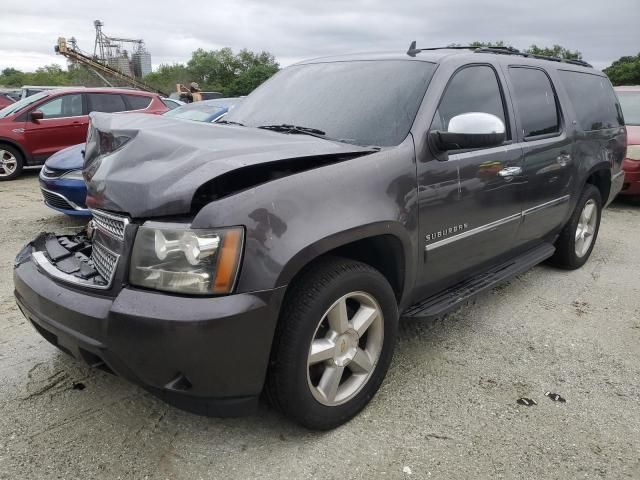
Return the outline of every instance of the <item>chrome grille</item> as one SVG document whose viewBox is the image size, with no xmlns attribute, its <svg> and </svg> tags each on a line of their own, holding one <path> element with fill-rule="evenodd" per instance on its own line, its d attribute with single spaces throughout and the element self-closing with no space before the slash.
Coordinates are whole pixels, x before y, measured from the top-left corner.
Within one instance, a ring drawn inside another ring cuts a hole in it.
<svg viewBox="0 0 640 480">
<path fill-rule="evenodd" d="M 130 219 L 126 217 L 117 215 L 98 210 L 91 210 L 93 216 L 93 220 L 97 228 L 117 239 L 124 240 L 125 231 Z"/>
<path fill-rule="evenodd" d="M 119 256 L 108 249 L 99 243 L 93 242 L 91 257 L 94 266 L 100 275 L 110 284 L 116 269 L 118 262 Z"/>
<path fill-rule="evenodd" d="M 74 206 L 70 204 L 68 200 L 62 195 L 44 189 L 40 189 L 43 196 L 45 203 L 50 206 L 59 209 L 74 210 Z"/>
</svg>

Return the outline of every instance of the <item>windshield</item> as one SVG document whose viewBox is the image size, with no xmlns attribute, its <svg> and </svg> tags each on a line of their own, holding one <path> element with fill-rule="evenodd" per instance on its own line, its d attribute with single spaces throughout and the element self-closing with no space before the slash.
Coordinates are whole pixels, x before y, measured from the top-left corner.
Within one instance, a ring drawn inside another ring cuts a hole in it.
<svg viewBox="0 0 640 480">
<path fill-rule="evenodd" d="M 163 115 L 175 118 L 204 122 L 217 117 L 226 111 L 226 107 L 215 106 L 211 105 L 189 105 L 187 106 L 182 106 L 167 112 Z"/>
<path fill-rule="evenodd" d="M 364 145 L 391 146 L 400 144 L 407 136 L 435 68 L 435 64 L 419 61 L 390 60 L 386 61 L 358 61 L 306 64 L 289 67 L 281 71 L 256 90 L 225 117 L 225 121 L 236 122 L 253 127 L 285 124 L 317 129 L 326 133 L 328 137 L 349 143 Z"/>
<path fill-rule="evenodd" d="M 28 106 L 46 97 L 49 94 L 46 92 L 42 92 L 37 94 L 27 97 L 12 104 L 6 107 L 0 111 L 0 118 L 4 118 L 14 113 L 19 111 Z"/>
<path fill-rule="evenodd" d="M 618 98 L 619 98 L 625 121 L 625 124 L 630 125 L 635 125 L 640 126 L 640 91 L 635 92 L 629 91 L 617 91 Z"/>
</svg>

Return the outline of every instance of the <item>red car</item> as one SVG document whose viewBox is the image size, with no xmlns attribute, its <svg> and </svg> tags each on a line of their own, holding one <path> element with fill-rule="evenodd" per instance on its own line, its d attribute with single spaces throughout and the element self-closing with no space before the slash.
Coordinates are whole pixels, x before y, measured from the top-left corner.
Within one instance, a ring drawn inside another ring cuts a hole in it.
<svg viewBox="0 0 640 480">
<path fill-rule="evenodd" d="M 14 103 L 14 100 L 7 94 L 3 92 L 0 92 L 0 109 L 2 109 Z"/>
<path fill-rule="evenodd" d="M 78 88 L 49 90 L 27 97 L 0 110 L 0 180 L 11 180 L 19 176 L 24 166 L 33 166 L 42 165 L 49 156 L 66 147 L 85 142 L 90 112 L 127 112 L 131 111 L 161 114 L 168 110 L 159 95 L 135 90 L 104 88 Z"/>
<path fill-rule="evenodd" d="M 619 194 L 640 197 L 640 86 L 625 86 L 621 87 L 614 87 L 619 98 L 625 120 L 627 132 L 627 154 L 623 164 L 623 169 L 625 172 L 625 178 L 622 190 Z"/>
</svg>

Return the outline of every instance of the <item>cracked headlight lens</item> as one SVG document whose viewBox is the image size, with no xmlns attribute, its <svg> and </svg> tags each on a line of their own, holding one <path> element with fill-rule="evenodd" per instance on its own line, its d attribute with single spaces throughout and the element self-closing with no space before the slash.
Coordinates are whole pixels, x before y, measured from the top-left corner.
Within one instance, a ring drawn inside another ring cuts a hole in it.
<svg viewBox="0 0 640 480">
<path fill-rule="evenodd" d="M 244 232 L 241 227 L 214 229 L 191 229 L 186 226 L 163 224 L 156 222 L 148 222 L 138 229 L 132 254 L 129 279 L 131 284 L 158 290 L 187 294 L 206 295 L 229 294 L 233 289 L 239 268 L 242 249 Z"/>
</svg>

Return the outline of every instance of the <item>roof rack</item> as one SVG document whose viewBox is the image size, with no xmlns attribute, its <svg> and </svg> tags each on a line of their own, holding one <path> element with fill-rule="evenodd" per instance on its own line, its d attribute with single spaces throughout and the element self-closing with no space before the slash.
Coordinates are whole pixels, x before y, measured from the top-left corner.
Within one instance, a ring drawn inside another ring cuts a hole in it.
<svg viewBox="0 0 640 480">
<path fill-rule="evenodd" d="M 500 46 L 479 47 L 477 46 L 453 46 L 441 47 L 417 48 L 416 41 L 412 41 L 406 55 L 414 57 L 422 51 L 430 51 L 447 49 L 466 50 L 471 50 L 475 53 L 486 53 L 521 56 L 527 58 L 531 58 L 570 64 L 593 68 L 592 65 L 582 60 L 572 59 L 563 59 L 558 57 L 554 57 L 538 55 L 522 52 L 512 47 Z"/>
</svg>

